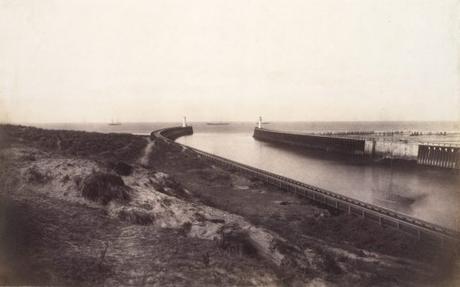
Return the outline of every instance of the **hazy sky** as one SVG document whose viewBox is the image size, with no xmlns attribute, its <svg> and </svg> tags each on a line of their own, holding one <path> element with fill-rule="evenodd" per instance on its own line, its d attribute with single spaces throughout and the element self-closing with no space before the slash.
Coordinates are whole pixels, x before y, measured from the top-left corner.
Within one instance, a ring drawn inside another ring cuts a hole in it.
<svg viewBox="0 0 460 287">
<path fill-rule="evenodd" d="M 460 2 L 452 0 L 319 0 L 315 1 L 231 0 L 100 1 L 96 0 L 0 0 L 0 121 L 25 122 L 108 122 L 112 117 L 122 121 L 179 121 L 184 114 L 191 120 L 256 120 L 260 114 L 267 120 L 460 120 Z"/>
</svg>

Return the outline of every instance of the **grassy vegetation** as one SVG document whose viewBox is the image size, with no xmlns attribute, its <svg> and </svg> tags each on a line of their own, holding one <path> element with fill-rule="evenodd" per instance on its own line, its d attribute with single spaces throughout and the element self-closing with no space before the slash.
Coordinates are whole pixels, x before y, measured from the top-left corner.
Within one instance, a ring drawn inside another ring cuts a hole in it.
<svg viewBox="0 0 460 287">
<path fill-rule="evenodd" d="M 78 131 L 62 130 L 47 130 L 38 128 L 14 125 L 0 125 L 0 148 L 15 144 L 23 144 L 45 150 L 56 152 L 60 152 L 67 155 L 82 157 L 96 158 L 115 161 L 119 160 L 131 162 L 138 158 L 141 154 L 147 142 L 144 138 L 129 134 L 119 134 L 112 133 L 108 134 Z"/>
</svg>

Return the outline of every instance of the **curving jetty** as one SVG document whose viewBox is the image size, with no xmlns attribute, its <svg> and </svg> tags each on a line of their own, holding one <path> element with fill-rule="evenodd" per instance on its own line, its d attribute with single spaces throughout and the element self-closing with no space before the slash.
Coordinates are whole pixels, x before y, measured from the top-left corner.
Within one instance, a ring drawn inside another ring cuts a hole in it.
<svg viewBox="0 0 460 287">
<path fill-rule="evenodd" d="M 314 201 L 347 213 L 363 217 L 375 222 L 382 226 L 391 227 L 415 237 L 418 239 L 444 246 L 454 244 L 456 245 L 460 243 L 460 233 L 456 231 L 431 223 L 364 202 L 351 198 L 320 188 L 313 186 L 279 175 L 243 164 L 187 146 L 175 142 L 173 141 L 182 135 L 190 135 L 194 130 L 190 127 L 176 127 L 168 129 L 168 128 L 152 132 L 151 136 L 155 138 L 159 138 L 171 144 L 182 147 L 185 152 L 190 152 L 195 154 L 202 158 L 220 166 L 233 168 L 245 174 L 259 179 L 265 182 Z"/>
<path fill-rule="evenodd" d="M 177 127 L 162 129 L 151 133 L 151 138 L 159 137 L 173 141 L 179 137 L 187 135 L 191 135 L 193 134 L 193 130 L 192 126 L 187 126 L 185 127 Z"/>
</svg>

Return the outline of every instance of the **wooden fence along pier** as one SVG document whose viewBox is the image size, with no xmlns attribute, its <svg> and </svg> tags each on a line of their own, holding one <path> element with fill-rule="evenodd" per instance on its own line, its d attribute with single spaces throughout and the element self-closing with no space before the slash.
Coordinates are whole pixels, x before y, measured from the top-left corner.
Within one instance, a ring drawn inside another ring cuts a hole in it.
<svg viewBox="0 0 460 287">
<path fill-rule="evenodd" d="M 460 169 L 460 147 L 454 146 L 445 145 L 427 144 L 420 144 L 418 150 L 417 163 L 423 165 L 442 167 L 445 168 Z"/>
</svg>

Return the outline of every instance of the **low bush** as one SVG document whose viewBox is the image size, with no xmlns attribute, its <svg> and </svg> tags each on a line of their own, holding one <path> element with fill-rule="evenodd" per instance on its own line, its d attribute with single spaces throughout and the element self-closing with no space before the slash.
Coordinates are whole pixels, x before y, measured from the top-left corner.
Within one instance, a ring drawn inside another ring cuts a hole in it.
<svg viewBox="0 0 460 287">
<path fill-rule="evenodd" d="M 251 256 L 255 256 L 258 254 L 257 249 L 254 245 L 252 241 L 247 233 L 241 230 L 225 230 L 222 234 L 222 238 L 219 243 L 219 248 L 223 249 L 226 252 L 233 254 Z"/>
<path fill-rule="evenodd" d="M 124 162 L 118 162 L 114 164 L 113 165 L 113 170 L 118 174 L 122 176 L 127 176 L 131 174 L 133 170 L 133 167 L 130 165 Z"/>
<path fill-rule="evenodd" d="M 124 183 L 121 177 L 117 175 L 102 173 L 94 173 L 83 180 L 80 185 L 82 196 L 89 200 L 101 203 L 101 204 L 105 205 L 113 200 L 122 201 L 129 201 L 130 197 L 128 193 L 129 189 Z"/>
</svg>

